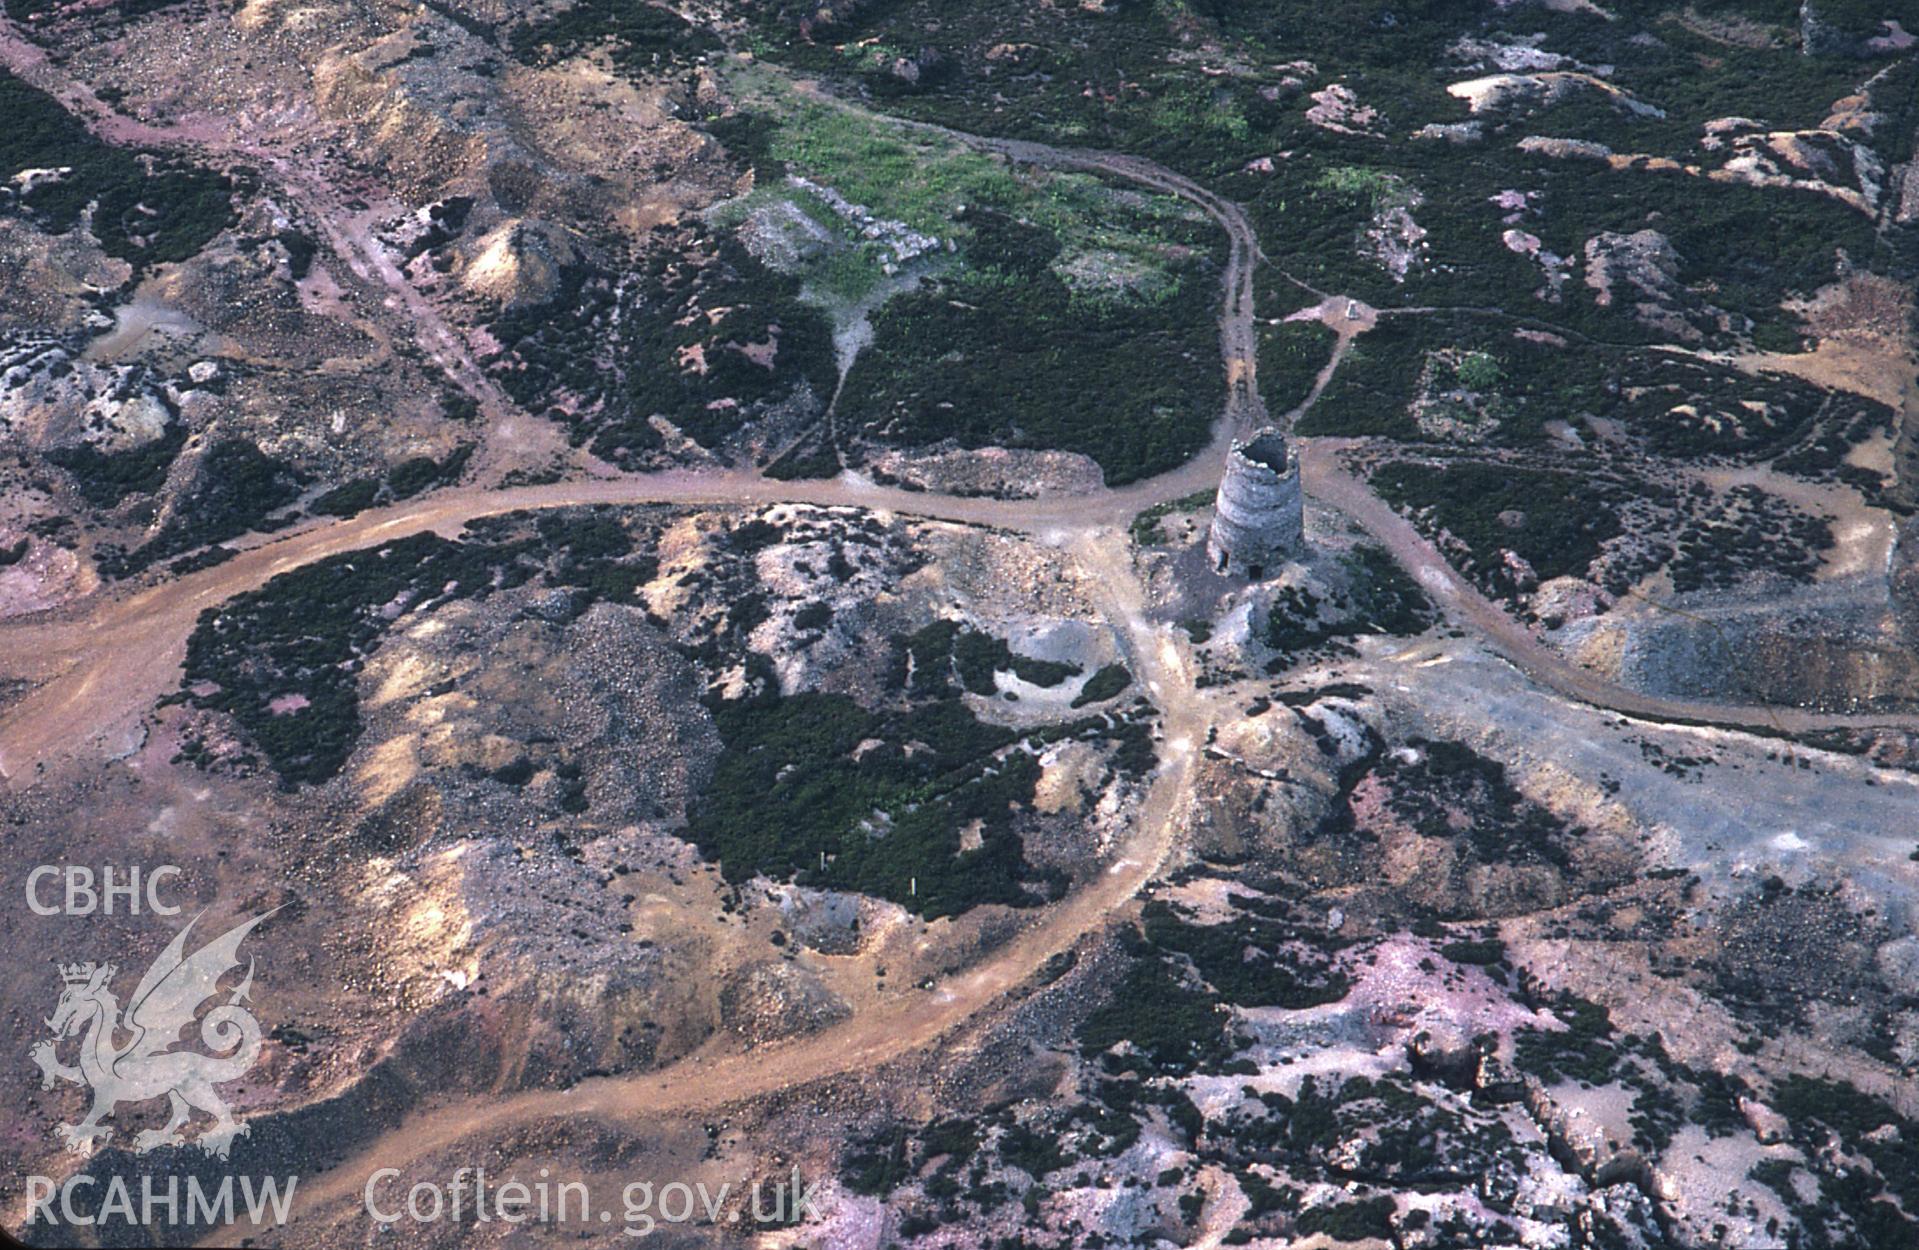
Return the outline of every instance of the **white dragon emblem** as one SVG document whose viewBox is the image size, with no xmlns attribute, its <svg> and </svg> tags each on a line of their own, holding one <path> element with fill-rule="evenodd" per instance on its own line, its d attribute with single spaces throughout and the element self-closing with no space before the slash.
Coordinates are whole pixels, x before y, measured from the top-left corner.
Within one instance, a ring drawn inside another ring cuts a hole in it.
<svg viewBox="0 0 1919 1250">
<path fill-rule="evenodd" d="M 151 965 L 134 992 L 123 1023 L 118 1000 L 109 988 L 117 968 L 88 962 L 60 967 L 64 988 L 53 1014 L 45 1022 L 56 1038 L 35 1044 L 30 1054 L 43 1073 L 42 1088 L 52 1088 L 57 1078 L 92 1088 L 92 1109 L 79 1125 L 60 1124 L 58 1133 L 70 1151 L 84 1155 L 110 1138 L 113 1130 L 100 1122 L 120 1104 L 168 1097 L 171 1117 L 163 1128 L 140 1131 L 134 1141 L 138 1153 L 185 1141 L 180 1131 L 197 1108 L 216 1120 L 194 1140 L 203 1151 L 225 1159 L 234 1138 L 247 1132 L 213 1088 L 243 1076 L 258 1059 L 262 1043 L 258 1020 L 240 1004 L 247 1003 L 254 973 L 251 959 L 242 982 L 200 1021 L 200 1042 L 220 1055 L 172 1050 L 203 1004 L 218 993 L 219 980 L 238 965 L 237 947 L 271 911 L 244 922 L 185 957 L 185 944 L 199 916 L 190 921 Z M 57 1043 L 84 1031 L 76 1067 L 61 1063 L 56 1054 Z M 124 1046 L 115 1042 L 120 1034 L 132 1034 Z"/>
</svg>

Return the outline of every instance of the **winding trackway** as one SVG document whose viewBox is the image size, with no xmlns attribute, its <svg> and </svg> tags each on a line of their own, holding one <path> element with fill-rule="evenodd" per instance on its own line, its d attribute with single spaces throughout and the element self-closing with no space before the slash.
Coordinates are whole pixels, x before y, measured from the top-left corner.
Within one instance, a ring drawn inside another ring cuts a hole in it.
<svg viewBox="0 0 1919 1250">
<path fill-rule="evenodd" d="M 154 701 L 176 687 L 186 639 L 199 613 L 276 575 L 329 556 L 428 530 L 453 535 L 467 521 L 508 511 L 603 503 L 746 506 L 783 502 L 885 509 L 907 515 L 1054 533 L 1122 523 L 1138 511 L 1212 487 L 1229 438 L 1266 419 L 1258 388 L 1253 274 L 1261 254 L 1245 212 L 1184 177 L 1141 158 L 974 136 L 919 123 L 896 123 L 1023 162 L 1120 176 L 1188 200 L 1222 227 L 1230 243 L 1220 327 L 1229 401 L 1210 448 L 1180 468 L 1159 477 L 1090 495 L 1010 502 L 885 489 L 852 478 L 781 484 L 741 471 L 682 471 L 518 489 L 463 488 L 340 522 L 309 525 L 261 543 L 223 565 L 96 606 L 80 619 L 0 626 L 0 672 L 38 686 L 0 722 L 0 774 L 11 786 L 29 785 L 42 766 L 115 748 Z M 1566 660 L 1463 580 L 1426 540 L 1337 463 L 1338 441 L 1301 442 L 1308 493 L 1348 514 L 1390 550 L 1454 617 L 1536 680 L 1571 698 L 1650 719 L 1702 721 L 1746 728 L 1800 730 L 1869 726 L 1919 727 L 1918 716 L 1831 713 L 1658 698 L 1620 687 Z M 461 380 L 490 391 L 461 354 L 449 359 Z M 408 286 L 389 263 L 375 264 L 382 284 Z M 145 127 L 144 142 L 162 137 Z M 333 230 L 343 246 L 351 233 Z"/>
<path fill-rule="evenodd" d="M 980 150 L 996 153 L 1012 161 L 1050 168 L 1102 173 L 1132 181 L 1190 202 L 1227 233 L 1230 251 L 1224 279 L 1225 294 L 1220 323 L 1222 355 L 1228 388 L 1224 431 L 1255 426 L 1265 421 L 1266 409 L 1256 381 L 1258 349 L 1255 314 L 1255 271 L 1262 257 L 1255 230 L 1240 207 L 1221 198 L 1194 181 L 1143 158 L 1083 149 L 1060 149 L 1038 142 L 977 136 L 931 124 L 886 118 L 902 129 L 935 135 Z"/>
<path fill-rule="evenodd" d="M 1120 529 L 1092 529 L 1079 533 L 1068 547 L 1102 597 L 1101 610 L 1116 627 L 1123 657 L 1161 704 L 1164 739 L 1160 763 L 1128 836 L 1106 871 L 1054 906 L 986 961 L 935 985 L 797 1042 L 708 1058 L 697 1053 L 662 1071 L 589 1080 L 566 1091 L 536 1090 L 499 1098 L 459 1101 L 413 1116 L 342 1164 L 305 1182 L 297 1192 L 296 1212 L 321 1210 L 356 1198 L 375 1167 L 399 1167 L 485 1131 L 547 1119 L 581 1117 L 628 1121 L 695 1109 L 713 1109 L 788 1091 L 848 1072 L 869 1069 L 933 1045 L 1016 989 L 1047 961 L 1101 927 L 1159 873 L 1185 822 L 1210 710 L 1196 691 L 1187 656 L 1166 627 L 1148 624 Z"/>
<path fill-rule="evenodd" d="M 897 122 L 1022 162 L 1118 175 L 1189 200 L 1223 228 L 1230 241 L 1220 328 L 1229 399 L 1209 449 L 1164 476 L 1098 494 L 1027 501 L 988 501 L 891 490 L 849 479 L 779 484 L 746 472 L 675 472 L 519 489 L 463 488 L 342 522 L 312 524 L 259 544 L 225 564 L 101 605 L 81 619 L 0 627 L 0 675 L 31 681 L 37 688 L 0 722 L 0 779 L 12 787 L 31 783 L 47 765 L 121 750 L 148 706 L 176 687 L 186 640 L 200 612 L 305 563 L 429 529 L 452 536 L 468 520 L 509 511 L 596 503 L 743 506 L 782 502 L 883 508 L 910 515 L 1047 532 L 1123 523 L 1145 508 L 1213 487 L 1229 438 L 1266 419 L 1257 386 L 1253 275 L 1260 256 L 1254 231 L 1242 211 L 1180 175 L 1135 158 L 978 137 L 914 123 Z M 388 286 L 429 331 L 441 363 L 491 410 L 504 402 L 452 337 L 437 315 L 382 255 L 355 231 L 336 223 L 337 199 L 262 148 L 244 151 L 294 182 L 337 247 L 364 276 Z M 61 100 L 97 127 L 136 131 L 119 137 L 152 145 L 169 141 L 167 131 L 114 115 L 80 84 L 50 82 Z M 52 71 L 29 43 L 6 36 L 0 24 L 0 58 L 45 80 Z"/>
<path fill-rule="evenodd" d="M 1338 453 L 1351 445 L 1349 440 L 1317 440 L 1303 457 L 1302 480 L 1307 493 L 1358 523 L 1408 570 L 1454 623 L 1469 627 L 1506 659 L 1537 682 L 1575 700 L 1647 720 L 1705 722 L 1731 727 L 1797 733 L 1872 726 L 1919 728 L 1919 715 L 1900 713 L 1832 713 L 1784 706 L 1720 704 L 1661 698 L 1619 686 L 1563 657 L 1468 583 L 1429 540 L 1339 463 Z"/>
<path fill-rule="evenodd" d="M 1261 255 L 1244 211 L 1178 174 L 1140 158 L 966 135 L 941 128 L 901 122 L 1016 161 L 1114 175 L 1180 197 L 1219 223 L 1231 242 L 1219 329 L 1229 397 L 1209 451 L 1160 478 L 1089 495 L 1014 501 L 956 498 L 876 487 L 852 478 L 779 484 L 746 472 L 683 471 L 510 490 L 460 489 L 340 522 L 314 524 L 252 545 L 225 564 L 98 605 L 82 618 L 0 626 L 0 670 L 38 686 L 0 722 L 0 771 L 13 787 L 31 785 L 46 766 L 97 755 L 178 683 L 185 642 L 200 611 L 311 562 L 418 532 L 456 533 L 471 519 L 513 511 L 603 503 L 747 507 L 778 503 L 850 506 L 1029 531 L 1063 546 L 1092 577 L 1132 667 L 1160 708 L 1167 742 L 1130 837 L 1109 871 L 1069 896 L 987 961 L 948 981 L 802 1041 L 741 1055 L 691 1058 L 664 1072 L 592 1080 L 565 1092 L 540 1091 L 424 1112 L 299 1193 L 305 1212 L 356 1193 L 374 1152 L 384 1165 L 412 1159 L 483 1130 L 554 1116 L 634 1117 L 738 1102 L 888 1061 L 936 1042 L 1025 981 L 1047 958 L 1076 944 L 1155 876 L 1176 839 L 1191 800 L 1196 751 L 1211 717 L 1178 643 L 1146 619 L 1142 590 L 1126 552 L 1124 525 L 1139 511 L 1213 486 L 1229 438 L 1267 419 L 1257 386 L 1253 274 Z M 1337 463 L 1343 443 L 1326 442 L 1301 448 L 1308 493 L 1345 513 L 1387 547 L 1449 613 L 1532 678 L 1568 697 L 1641 717 L 1789 729 L 1919 723 L 1919 717 L 1836 715 L 1658 699 L 1618 687 L 1566 661 L 1464 581 L 1426 540 Z M 361 259 L 410 311 L 425 302 L 383 256 L 368 256 L 359 236 L 323 219 L 335 248 Z M 451 373 L 492 407 L 499 397 L 431 308 L 424 317 Z M 302 177 L 263 151 L 254 153 L 295 183 Z M 18 45 L 0 36 L 0 50 L 10 61 Z M 303 198 L 324 195 L 321 187 L 304 185 Z"/>
</svg>

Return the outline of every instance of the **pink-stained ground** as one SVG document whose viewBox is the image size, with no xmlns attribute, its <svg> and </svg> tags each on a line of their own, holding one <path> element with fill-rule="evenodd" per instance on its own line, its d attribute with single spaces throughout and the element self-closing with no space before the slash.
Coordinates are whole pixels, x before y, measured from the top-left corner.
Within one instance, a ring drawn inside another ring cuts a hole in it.
<svg viewBox="0 0 1919 1250">
<path fill-rule="evenodd" d="M 1919 37 L 1905 30 L 1899 21 L 1889 19 L 1882 23 L 1886 33 L 1875 37 L 1867 42 L 1868 49 L 1875 52 L 1900 51 L 1910 48 L 1919 42 Z"/>
<path fill-rule="evenodd" d="M 85 597 L 93 592 L 99 583 L 91 568 L 73 552 L 53 543 L 27 537 L 23 532 L 0 525 L 0 550 L 10 553 L 23 538 L 29 544 L 25 553 L 16 563 L 0 567 L 0 619 L 47 611 Z"/>
<path fill-rule="evenodd" d="M 817 1207 L 826 1215 L 822 1221 L 761 1234 L 756 1240 L 768 1250 L 798 1250 L 802 1247 L 832 1247 L 836 1250 L 877 1250 L 886 1238 L 889 1222 L 887 1209 L 875 1198 L 854 1194 L 833 1184 L 820 1191 Z"/>
<path fill-rule="evenodd" d="M 733 344 L 732 346 L 750 361 L 771 371 L 774 367 L 778 349 L 779 331 L 778 326 L 772 326 L 767 341 L 760 343 Z"/>
<path fill-rule="evenodd" d="M 1196 1103 L 1211 1114 L 1239 1103 L 1244 1086 L 1294 1096 L 1306 1075 L 1337 1081 L 1359 1074 L 1374 1078 L 1407 1067 L 1407 1043 L 1421 1032 L 1458 1046 L 1488 1032 L 1501 1038 L 1500 1051 L 1510 1053 L 1510 1035 L 1519 1030 L 1563 1031 L 1564 1025 L 1548 1013 L 1522 1007 L 1479 966 L 1455 964 L 1438 953 L 1432 941 L 1400 934 L 1373 946 L 1354 947 L 1345 965 L 1354 985 L 1342 1001 L 1296 1011 L 1282 1008 L 1242 1008 L 1237 1015 L 1262 1036 L 1283 1036 L 1307 1030 L 1342 1033 L 1352 1039 L 1348 1044 L 1328 1046 L 1319 1041 L 1295 1051 L 1281 1044 L 1255 1046 L 1252 1057 L 1263 1066 L 1259 1076 L 1196 1077 L 1188 1086 Z"/>
</svg>

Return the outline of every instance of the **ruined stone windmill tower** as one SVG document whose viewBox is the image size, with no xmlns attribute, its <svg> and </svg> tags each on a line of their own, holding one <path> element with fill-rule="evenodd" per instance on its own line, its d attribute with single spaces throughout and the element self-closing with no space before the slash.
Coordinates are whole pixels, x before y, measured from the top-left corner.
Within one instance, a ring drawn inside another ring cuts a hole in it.
<svg viewBox="0 0 1919 1250">
<path fill-rule="evenodd" d="M 1269 427 L 1246 440 L 1234 441 L 1217 494 L 1215 515 L 1209 535 L 1208 552 L 1216 571 L 1258 577 L 1299 554 L 1303 541 L 1303 506 L 1298 464 L 1283 434 Z"/>
</svg>

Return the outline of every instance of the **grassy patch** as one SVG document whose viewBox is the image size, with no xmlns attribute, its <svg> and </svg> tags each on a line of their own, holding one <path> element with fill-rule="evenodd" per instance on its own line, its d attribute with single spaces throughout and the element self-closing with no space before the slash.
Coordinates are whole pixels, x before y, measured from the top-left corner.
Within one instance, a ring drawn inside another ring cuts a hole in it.
<svg viewBox="0 0 1919 1250">
<path fill-rule="evenodd" d="M 1059 237 L 1047 229 L 995 211 L 970 212 L 969 272 L 896 299 L 876 318 L 874 343 L 855 364 L 841 397 L 840 417 L 874 441 L 921 446 L 950 439 L 965 447 L 1005 446 L 1082 452 L 1100 464 L 1110 485 L 1173 468 L 1203 446 L 1224 398 L 1214 326 L 1217 286 L 1207 266 L 1191 262 L 1182 270 L 1176 294 L 1159 304 L 1117 306 L 1077 298 L 1052 268 L 1062 251 Z"/>
<path fill-rule="evenodd" d="M 746 70 L 733 75 L 749 111 L 710 124 L 709 128 L 755 168 L 761 184 L 752 194 L 723 207 L 717 220 L 732 224 L 756 209 L 784 199 L 839 236 L 839 245 L 808 261 L 803 272 L 808 283 L 840 299 L 857 300 L 879 282 L 886 249 L 863 237 L 819 195 L 781 181 L 789 173 L 809 180 L 870 211 L 877 218 L 958 245 L 963 259 L 973 232 L 967 210 L 985 207 L 1039 225 L 1061 239 L 1059 273 L 1075 290 L 1090 297 L 1154 303 L 1169 296 L 1177 284 L 1169 251 L 1212 245 L 1212 227 L 1175 197 L 1114 189 L 1093 176 L 1019 166 L 934 133 L 908 129 L 859 108 L 799 94 L 777 76 Z"/>
</svg>

